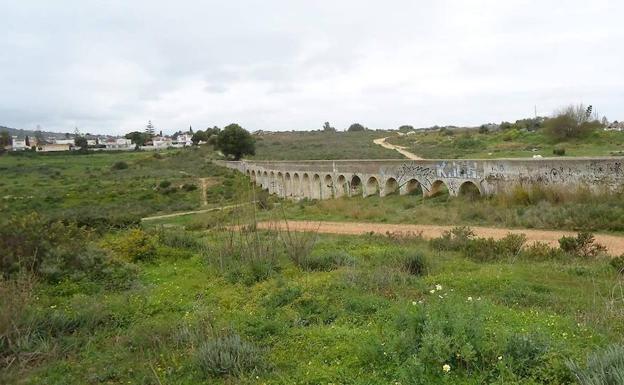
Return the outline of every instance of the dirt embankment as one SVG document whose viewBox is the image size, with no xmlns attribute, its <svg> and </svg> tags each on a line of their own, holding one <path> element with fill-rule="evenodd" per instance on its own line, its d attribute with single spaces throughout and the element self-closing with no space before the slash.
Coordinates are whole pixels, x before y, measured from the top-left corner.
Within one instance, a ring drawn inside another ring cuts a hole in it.
<svg viewBox="0 0 624 385">
<path fill-rule="evenodd" d="M 417 155 L 410 152 L 405 149 L 405 147 L 395 145 L 385 142 L 388 137 L 384 137 L 384 138 L 375 139 L 373 142 L 376 144 L 388 149 L 394 150 L 398 152 L 407 158 L 413 160 L 419 160 L 424 159 Z"/>
</svg>

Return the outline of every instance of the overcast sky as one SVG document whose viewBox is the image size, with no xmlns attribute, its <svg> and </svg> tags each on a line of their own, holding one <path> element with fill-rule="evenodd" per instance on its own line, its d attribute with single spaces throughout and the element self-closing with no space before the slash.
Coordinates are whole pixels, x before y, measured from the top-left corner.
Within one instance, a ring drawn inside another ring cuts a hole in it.
<svg viewBox="0 0 624 385">
<path fill-rule="evenodd" d="M 392 1 L 334 0 L 328 1 L 264 0 L 260 1 L 50 0 L 0 0 L 0 125 L 31 130 L 39 124 L 45 130 L 114 133 L 142 130 L 150 118 L 157 128 L 169 133 L 192 125 L 196 129 L 236 122 L 251 130 L 317 130 L 325 120 L 341 130 L 356 121 L 371 128 L 396 128 L 403 123 L 421 127 L 435 125 L 475 125 L 532 116 L 536 105 L 538 114 L 546 115 L 562 105 L 573 103 L 592 104 L 601 116 L 624 121 L 624 0 L 520 1 Z"/>
</svg>

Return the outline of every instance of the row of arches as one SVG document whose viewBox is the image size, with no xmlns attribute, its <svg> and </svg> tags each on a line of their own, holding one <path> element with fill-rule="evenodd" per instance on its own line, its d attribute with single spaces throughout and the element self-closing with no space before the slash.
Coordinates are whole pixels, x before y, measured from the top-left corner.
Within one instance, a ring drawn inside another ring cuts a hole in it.
<svg viewBox="0 0 624 385">
<path fill-rule="evenodd" d="M 355 174 L 349 175 L 341 174 L 337 175 L 302 172 L 292 172 L 257 170 L 247 170 L 247 175 L 257 184 L 271 193 L 284 197 L 319 199 L 328 199 L 346 196 L 386 196 L 396 194 L 409 194 L 429 196 L 434 196 L 451 192 L 444 180 L 436 180 L 428 188 L 424 187 L 418 179 L 411 179 L 401 184 L 393 177 L 388 177 L 381 184 L 377 176 L 367 176 Z M 453 194 L 472 197 L 480 196 L 480 191 L 476 184 L 470 181 L 464 181 Z"/>
</svg>

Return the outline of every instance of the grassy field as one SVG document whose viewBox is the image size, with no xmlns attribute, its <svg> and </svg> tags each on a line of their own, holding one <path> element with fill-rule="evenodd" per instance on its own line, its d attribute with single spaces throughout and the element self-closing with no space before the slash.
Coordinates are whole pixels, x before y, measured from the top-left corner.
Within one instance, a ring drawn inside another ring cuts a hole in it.
<svg viewBox="0 0 624 385">
<path fill-rule="evenodd" d="M 374 139 L 389 135 L 388 132 L 380 131 L 348 132 L 333 132 L 314 131 L 310 132 L 273 132 L 256 136 L 256 155 L 250 159 L 264 160 L 268 159 L 272 160 L 339 159 L 395 159 L 402 157 L 394 151 L 386 149 L 373 143 Z"/>
<path fill-rule="evenodd" d="M 209 148 L 152 152 L 128 152 L 77 154 L 25 154 L 0 157 L 0 210 L 5 216 L 34 211 L 42 213 L 52 218 L 68 218 L 86 224 L 101 222 L 107 224 L 134 222 L 149 214 L 164 213 L 196 209 L 200 206 L 201 178 L 206 178 L 209 186 L 207 193 L 208 202 L 212 205 L 224 203 L 231 199 L 236 178 L 235 174 L 214 165 L 209 161 L 214 155 Z"/>
<path fill-rule="evenodd" d="M 344 236 L 255 230 L 255 220 L 287 218 L 514 226 L 622 231 L 622 197 L 616 194 L 592 200 L 581 192 L 558 197 L 549 191 L 481 200 L 397 196 L 342 199 L 327 201 L 282 202 L 251 188 L 247 180 L 205 161 L 213 156 L 209 149 L 170 152 L 35 156 L 5 156 L 0 158 L 2 207 L 0 230 L 0 383 L 5 384 L 239 384 L 515 384 L 618 383 L 601 380 L 605 367 L 617 374 L 623 372 L 624 292 L 620 271 L 624 266 L 624 258 L 611 260 L 590 242 L 566 239 L 560 248 L 527 245 L 517 236 L 497 241 L 475 238 L 464 228 L 429 242 L 417 236 L 388 235 Z M 108 220 L 106 227 L 91 218 L 121 218 L 200 208 L 199 190 L 180 187 L 197 182 L 199 178 L 215 178 L 208 195 L 210 204 L 250 202 L 254 196 L 262 205 L 248 204 L 234 210 L 170 218 L 148 222 Z M 578 380 L 584 376 L 598 379 L 597 383 Z M 122 160 L 128 167 L 112 166 Z"/>
<path fill-rule="evenodd" d="M 606 131 L 596 131 L 586 138 L 572 140 L 565 142 L 554 142 L 547 138 L 541 130 L 532 132 L 528 131 L 511 130 L 486 133 L 480 133 L 475 129 L 458 131 L 449 136 L 449 131 L 441 132 L 434 131 L 424 132 L 406 136 L 391 136 L 387 141 L 393 144 L 404 146 L 410 151 L 424 158 L 437 159 L 476 158 L 498 158 L 531 157 L 536 154 L 545 157 L 557 156 L 552 153 L 554 149 L 565 149 L 565 156 L 601 156 L 624 155 L 624 132 Z"/>
</svg>

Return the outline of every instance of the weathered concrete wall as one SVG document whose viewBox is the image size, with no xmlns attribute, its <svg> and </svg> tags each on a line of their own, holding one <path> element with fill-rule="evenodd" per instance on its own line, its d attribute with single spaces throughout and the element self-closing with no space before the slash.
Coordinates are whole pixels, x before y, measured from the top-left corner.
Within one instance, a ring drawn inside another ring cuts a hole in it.
<svg viewBox="0 0 624 385">
<path fill-rule="evenodd" d="M 576 188 L 586 186 L 593 190 L 614 190 L 624 187 L 624 158 L 620 157 L 604 158 L 563 158 L 471 160 L 355 160 L 301 161 L 257 161 L 223 162 L 225 166 L 249 175 L 255 182 L 271 193 L 284 197 L 320 199 L 327 199 L 335 197 L 361 195 L 366 196 L 378 194 L 384 196 L 393 193 L 406 194 L 421 187 L 424 195 L 432 195 L 445 186 L 454 197 L 475 188 L 483 195 L 491 195 L 521 185 L 560 186 L 566 188 Z"/>
</svg>

